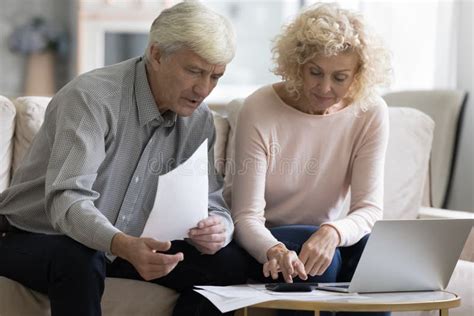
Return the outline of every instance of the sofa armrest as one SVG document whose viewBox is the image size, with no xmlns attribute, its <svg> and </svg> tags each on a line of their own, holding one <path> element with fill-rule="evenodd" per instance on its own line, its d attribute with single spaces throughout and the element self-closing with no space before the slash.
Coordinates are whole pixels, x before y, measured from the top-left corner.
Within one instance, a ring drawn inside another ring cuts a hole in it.
<svg viewBox="0 0 474 316">
<path fill-rule="evenodd" d="M 473 219 L 474 217 L 474 213 L 472 212 L 461 211 L 453 210 L 442 209 L 430 207 L 421 207 L 419 211 L 418 218 L 423 219 L 427 219 L 431 218 L 436 219 L 436 218 L 443 219 L 450 219 L 448 218 L 459 219 L 465 218 L 468 219 Z"/>
<path fill-rule="evenodd" d="M 429 207 L 421 207 L 417 218 L 424 219 L 437 219 L 435 218 L 444 219 L 474 219 L 474 213 L 470 212 L 441 209 Z M 474 262 L 474 230 L 471 229 L 471 232 L 466 242 L 460 257 L 460 259 L 468 261 Z"/>
</svg>

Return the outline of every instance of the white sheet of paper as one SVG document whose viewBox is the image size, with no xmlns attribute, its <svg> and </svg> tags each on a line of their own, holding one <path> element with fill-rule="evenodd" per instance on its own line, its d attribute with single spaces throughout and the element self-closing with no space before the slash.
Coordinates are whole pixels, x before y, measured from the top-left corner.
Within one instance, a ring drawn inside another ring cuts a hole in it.
<svg viewBox="0 0 474 316">
<path fill-rule="evenodd" d="M 318 301 L 345 300 L 352 299 L 357 300 L 366 299 L 366 297 L 358 294 L 349 294 L 323 291 L 301 292 L 296 293 L 280 292 L 273 292 L 265 289 L 264 284 L 244 284 L 246 285 L 224 286 L 194 286 L 198 289 L 193 290 L 204 296 L 209 300 L 223 313 L 259 303 L 276 300 Z"/>
<path fill-rule="evenodd" d="M 166 174 L 159 176 L 158 185 L 153 208 L 143 230 L 142 237 L 151 237 L 161 241 L 181 240 L 188 237 L 188 230 L 195 227 L 200 220 L 208 217 L 208 148 L 206 139 L 193 154 L 189 159 L 179 166 Z"/>
<path fill-rule="evenodd" d="M 195 291 L 207 298 L 210 301 L 223 313 L 260 303 L 270 300 L 265 296 L 259 295 L 252 297 L 247 297 L 241 298 L 243 297 L 232 298 L 221 296 L 217 294 L 205 290 L 195 289 Z"/>
</svg>

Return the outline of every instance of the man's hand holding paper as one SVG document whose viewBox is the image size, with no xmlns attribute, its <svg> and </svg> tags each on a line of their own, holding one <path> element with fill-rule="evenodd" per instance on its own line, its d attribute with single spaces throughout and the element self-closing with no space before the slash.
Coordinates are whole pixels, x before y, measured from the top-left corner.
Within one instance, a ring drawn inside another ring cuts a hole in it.
<svg viewBox="0 0 474 316">
<path fill-rule="evenodd" d="M 198 223 L 196 227 L 192 228 L 189 232 L 189 237 L 192 243 L 201 253 L 210 255 L 214 254 L 218 251 L 225 245 L 226 237 L 226 225 L 222 222 L 222 218 L 217 215 L 212 215 L 207 218 L 202 220 Z"/>
<path fill-rule="evenodd" d="M 142 237 L 150 237 L 160 241 L 173 240 L 182 240 L 188 237 L 188 233 L 190 229 L 196 226 L 202 221 L 208 219 L 208 169 L 207 138 L 199 147 L 189 159 L 175 169 L 164 175 L 160 176 L 153 208 L 145 225 Z M 208 226 L 213 226 L 205 222 L 201 225 Z"/>
</svg>

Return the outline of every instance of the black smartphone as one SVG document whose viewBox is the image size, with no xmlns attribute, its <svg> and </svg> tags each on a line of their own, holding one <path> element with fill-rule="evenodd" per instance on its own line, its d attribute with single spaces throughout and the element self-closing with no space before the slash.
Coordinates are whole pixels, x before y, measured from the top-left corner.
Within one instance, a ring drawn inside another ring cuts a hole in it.
<svg viewBox="0 0 474 316">
<path fill-rule="evenodd" d="M 313 287 L 317 287 L 317 283 L 268 283 L 270 284 L 265 284 L 265 288 L 268 290 L 278 292 L 311 292 Z"/>
</svg>

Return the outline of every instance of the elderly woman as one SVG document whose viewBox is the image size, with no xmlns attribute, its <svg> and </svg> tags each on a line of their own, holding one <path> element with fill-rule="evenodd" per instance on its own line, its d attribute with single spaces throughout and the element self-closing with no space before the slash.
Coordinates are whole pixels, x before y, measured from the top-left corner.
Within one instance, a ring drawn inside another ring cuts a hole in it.
<svg viewBox="0 0 474 316">
<path fill-rule="evenodd" d="M 237 171 L 232 180 L 232 211 L 235 224 L 235 238 L 260 264 L 257 271 L 264 281 L 278 278 L 280 272 L 285 282 L 301 281 L 322 282 L 350 281 L 368 236 L 375 222 L 382 219 L 384 162 L 389 130 L 388 111 L 385 103 L 376 93 L 376 88 L 387 82 L 391 71 L 389 53 L 375 36 L 369 33 L 360 15 L 331 4 L 317 4 L 306 9 L 277 37 L 273 50 L 276 67 L 274 71 L 284 81 L 260 88 L 246 99 L 238 119 L 235 150 Z M 343 204 L 350 194 L 350 206 L 347 214 L 343 214 Z"/>
</svg>

